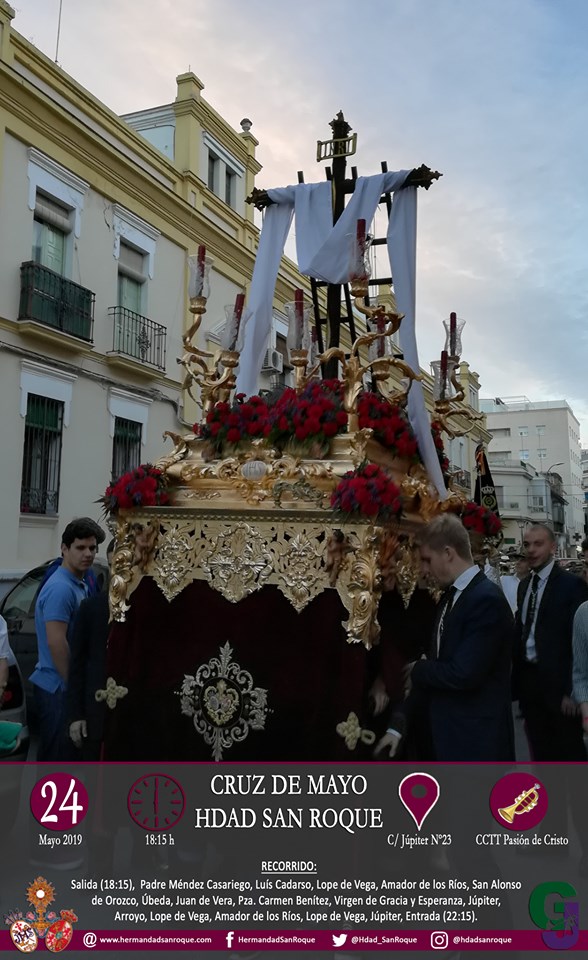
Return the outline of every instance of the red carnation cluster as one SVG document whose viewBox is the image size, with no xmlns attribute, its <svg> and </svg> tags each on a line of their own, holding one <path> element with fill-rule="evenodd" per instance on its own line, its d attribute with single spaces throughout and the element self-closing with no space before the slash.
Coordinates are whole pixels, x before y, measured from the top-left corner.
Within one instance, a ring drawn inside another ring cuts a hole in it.
<svg viewBox="0 0 588 960">
<path fill-rule="evenodd" d="M 395 484 L 384 470 L 375 464 L 365 463 L 356 470 L 345 474 L 331 496 L 331 506 L 336 510 L 348 515 L 357 515 L 377 518 L 384 520 L 399 517 L 402 511 L 402 501 L 399 487 Z"/>
<path fill-rule="evenodd" d="M 366 391 L 360 395 L 358 403 L 358 420 L 360 429 L 369 428 L 373 430 L 373 436 L 384 446 L 396 455 L 403 458 L 414 459 L 418 457 L 417 441 L 405 413 L 398 405 L 394 405 L 376 393 Z"/>
<path fill-rule="evenodd" d="M 169 503 L 169 497 L 166 491 L 166 479 L 163 473 L 150 464 L 145 464 L 123 475 L 116 481 L 108 486 L 103 496 L 98 502 L 102 502 L 105 513 L 116 513 L 121 509 L 129 509 L 165 505 Z"/>
<path fill-rule="evenodd" d="M 433 421 L 431 424 L 431 430 L 441 469 L 443 474 L 447 474 L 449 467 L 449 460 L 445 454 L 442 436 L 442 427 L 439 421 Z"/>
<path fill-rule="evenodd" d="M 461 515 L 461 519 L 464 526 L 469 531 L 489 537 L 493 537 L 499 534 L 502 528 L 502 523 L 499 517 L 492 511 L 469 500 L 465 505 Z"/>
<path fill-rule="evenodd" d="M 293 388 L 287 388 L 269 410 L 269 441 L 280 448 L 293 441 L 310 447 L 316 443 L 327 444 L 337 434 L 344 431 L 349 417 L 343 407 L 343 395 L 342 386 L 339 380 L 311 381 L 299 395 Z"/>
<path fill-rule="evenodd" d="M 207 413 L 205 423 L 199 427 L 199 435 L 205 440 L 209 441 L 215 451 L 219 453 L 228 445 L 236 445 L 245 440 L 252 440 L 258 437 L 265 437 L 269 434 L 268 413 L 267 403 L 258 396 L 253 396 L 247 399 L 243 393 L 236 395 L 232 403 L 217 402 L 211 410 Z"/>
</svg>

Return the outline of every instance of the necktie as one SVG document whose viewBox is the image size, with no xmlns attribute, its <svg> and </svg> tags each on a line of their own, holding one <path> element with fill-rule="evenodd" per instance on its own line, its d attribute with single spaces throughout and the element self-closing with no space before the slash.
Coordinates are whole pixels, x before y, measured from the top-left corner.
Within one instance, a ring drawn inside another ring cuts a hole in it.
<svg viewBox="0 0 588 960">
<path fill-rule="evenodd" d="M 539 580 L 539 576 L 535 573 L 531 573 L 531 591 L 529 597 L 526 616 L 523 627 L 523 641 L 525 648 L 531 629 L 535 614 L 537 602 L 537 595 Z"/>
<path fill-rule="evenodd" d="M 455 587 L 451 586 L 446 590 L 440 605 L 440 614 L 435 638 L 436 642 L 436 655 L 439 652 L 441 645 L 447 616 L 452 606 L 453 600 L 457 591 Z"/>
</svg>

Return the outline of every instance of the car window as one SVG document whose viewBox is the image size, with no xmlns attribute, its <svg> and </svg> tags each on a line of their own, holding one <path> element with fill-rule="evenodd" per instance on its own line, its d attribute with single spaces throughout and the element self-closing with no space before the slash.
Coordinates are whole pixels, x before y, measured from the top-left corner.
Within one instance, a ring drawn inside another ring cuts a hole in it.
<svg viewBox="0 0 588 960">
<path fill-rule="evenodd" d="M 6 619 L 19 616 L 26 617 L 32 616 L 34 611 L 34 602 L 42 581 L 45 574 L 45 568 L 41 568 L 33 571 L 22 580 L 8 593 L 3 602 L 2 607 L 2 614 Z"/>
</svg>

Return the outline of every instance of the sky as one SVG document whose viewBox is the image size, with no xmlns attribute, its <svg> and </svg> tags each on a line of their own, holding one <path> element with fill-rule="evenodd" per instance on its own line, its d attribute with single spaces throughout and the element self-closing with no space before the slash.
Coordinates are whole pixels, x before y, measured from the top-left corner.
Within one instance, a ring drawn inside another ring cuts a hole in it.
<svg viewBox="0 0 588 960">
<path fill-rule="evenodd" d="M 303 169 L 307 183 L 324 179 L 324 165 L 316 163 L 316 141 L 330 139 L 329 122 L 341 109 L 359 138 L 354 160 L 360 175 L 379 172 L 382 159 L 392 171 L 427 164 L 444 175 L 428 192 L 420 190 L 417 274 L 417 327 L 421 366 L 438 357 L 444 344 L 442 321 L 453 310 L 466 321 L 462 356 L 481 377 L 481 397 L 526 397 L 534 401 L 566 398 L 580 421 L 583 445 L 588 447 L 588 216 L 588 136 L 585 117 L 588 98 L 588 2 L 581 0 L 298 0 L 63 0 L 58 62 L 62 68 L 118 114 L 173 102 L 177 75 L 191 69 L 205 85 L 203 97 L 239 131 L 241 118 L 251 118 L 263 169 L 256 181 L 261 188 L 296 182 L 296 172 Z M 17 14 L 12 26 L 55 60 L 60 0 L 12 0 Z"/>
</svg>

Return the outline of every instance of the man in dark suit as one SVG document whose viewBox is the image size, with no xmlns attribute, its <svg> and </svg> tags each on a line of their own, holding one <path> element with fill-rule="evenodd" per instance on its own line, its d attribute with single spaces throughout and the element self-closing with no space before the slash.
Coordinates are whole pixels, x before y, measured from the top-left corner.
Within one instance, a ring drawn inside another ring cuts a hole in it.
<svg viewBox="0 0 588 960">
<path fill-rule="evenodd" d="M 513 681 L 513 698 L 518 699 L 524 720 L 532 758 L 538 761 L 585 761 L 587 757 L 583 741 L 581 719 L 577 705 L 572 697 L 572 639 L 574 615 L 579 605 L 588 599 L 588 587 L 582 579 L 563 570 L 555 560 L 556 541 L 553 531 L 545 524 L 534 524 L 525 531 L 524 544 L 531 572 L 519 585 Z"/>
<path fill-rule="evenodd" d="M 422 572 L 433 576 L 445 591 L 439 603 L 429 657 L 408 665 L 407 672 L 411 689 L 403 708 L 410 727 L 411 717 L 427 712 L 434 755 L 431 759 L 442 761 L 513 761 L 515 756 L 511 700 L 511 673 L 513 626 L 512 613 L 502 591 L 485 576 L 473 562 L 468 534 L 457 517 L 447 514 L 436 518 L 426 527 L 421 537 L 420 548 Z M 393 756 L 398 739 L 392 720 L 390 729 L 378 745 L 378 750 L 387 749 Z"/>
<path fill-rule="evenodd" d="M 74 744 L 81 752 L 81 758 L 85 761 L 98 761 L 100 757 L 103 735 L 105 706 L 104 702 L 98 703 L 95 698 L 96 690 L 105 688 L 106 676 L 106 661 L 109 615 L 108 592 L 84 600 L 80 605 L 73 628 L 67 698 L 67 710 L 69 726 L 69 735 Z M 107 547 L 107 560 L 110 565 L 115 543 L 113 539 Z"/>
</svg>

